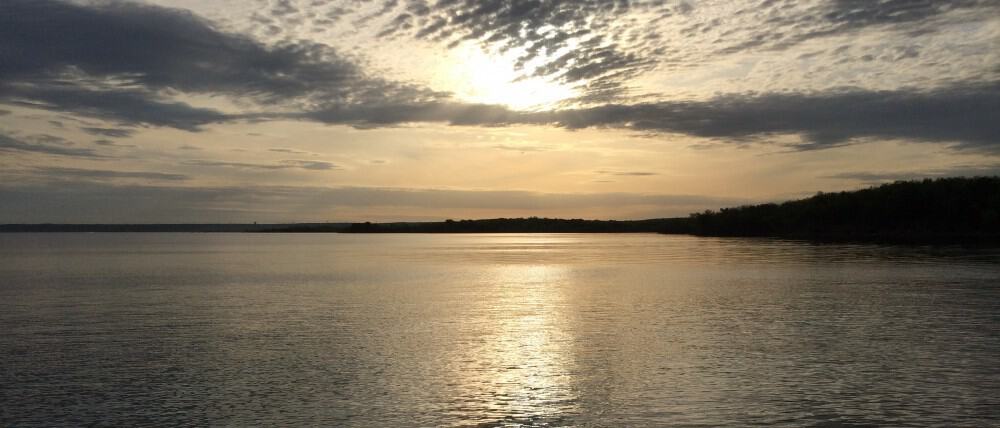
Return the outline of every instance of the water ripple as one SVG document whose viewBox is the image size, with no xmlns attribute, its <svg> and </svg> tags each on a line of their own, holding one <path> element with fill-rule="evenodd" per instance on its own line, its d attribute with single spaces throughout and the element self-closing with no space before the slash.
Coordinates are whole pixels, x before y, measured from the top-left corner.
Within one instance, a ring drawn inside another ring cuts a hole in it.
<svg viewBox="0 0 1000 428">
<path fill-rule="evenodd" d="M 1000 328 L 1000 252 L 989 248 L 822 245 L 778 240 L 697 238 L 653 235 L 137 235 L 0 235 L 0 404 L 0 426 L 275 425 L 515 427 L 594 426 L 984 427 L 1000 425 Z"/>
</svg>

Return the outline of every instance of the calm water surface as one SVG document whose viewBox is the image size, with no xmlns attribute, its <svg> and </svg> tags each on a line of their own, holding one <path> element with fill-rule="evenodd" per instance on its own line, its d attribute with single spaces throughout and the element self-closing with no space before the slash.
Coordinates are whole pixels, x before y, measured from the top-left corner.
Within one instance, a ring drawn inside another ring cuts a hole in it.
<svg viewBox="0 0 1000 428">
<path fill-rule="evenodd" d="M 983 249 L 819 245 L 769 240 L 713 239 L 651 235 L 315 235 L 241 234 L 0 234 L 0 426 L 268 425 L 387 426 L 893 426 L 1000 427 L 1000 250 Z"/>
</svg>

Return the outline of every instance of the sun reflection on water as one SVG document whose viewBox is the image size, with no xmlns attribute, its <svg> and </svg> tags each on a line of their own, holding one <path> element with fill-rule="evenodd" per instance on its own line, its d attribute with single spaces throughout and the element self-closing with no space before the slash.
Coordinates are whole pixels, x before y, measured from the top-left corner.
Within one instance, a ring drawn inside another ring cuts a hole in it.
<svg viewBox="0 0 1000 428">
<path fill-rule="evenodd" d="M 573 372 L 569 352 L 570 338 L 564 326 L 564 287 L 566 280 L 566 269 L 555 265 L 497 265 L 483 276 L 491 284 L 481 320 L 485 335 L 474 355 L 476 369 L 460 373 L 463 385 L 478 385 L 483 391 L 470 392 L 480 400 L 481 410 L 475 423 L 490 426 L 516 426 L 524 424 L 543 426 L 557 422 L 563 416 L 576 411 L 577 400 L 571 384 Z"/>
</svg>

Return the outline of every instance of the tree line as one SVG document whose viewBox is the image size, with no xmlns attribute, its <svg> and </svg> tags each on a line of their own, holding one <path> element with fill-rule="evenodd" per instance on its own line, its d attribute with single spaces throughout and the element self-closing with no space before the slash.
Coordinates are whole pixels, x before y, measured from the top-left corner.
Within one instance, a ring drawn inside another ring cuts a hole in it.
<svg viewBox="0 0 1000 428">
<path fill-rule="evenodd" d="M 416 223 L 355 223 L 340 231 L 351 233 L 531 233 L 535 232 L 622 233 L 651 232 L 708 236 L 757 237 L 778 237 L 817 240 L 929 243 L 942 242 L 1000 242 L 1000 177 L 977 177 L 973 178 L 943 178 L 914 181 L 900 181 L 860 190 L 817 194 L 808 198 L 784 202 L 741 206 L 693 213 L 689 217 L 626 221 L 542 218 L 507 218 Z"/>
<path fill-rule="evenodd" d="M 750 205 L 691 214 L 688 233 L 705 236 L 770 236 L 822 240 L 889 241 L 895 242 L 1000 241 L 1000 177 L 977 177 L 973 178 L 945 178 L 895 182 L 857 191 L 830 193 L 819 193 L 809 198 L 781 203 Z"/>
</svg>

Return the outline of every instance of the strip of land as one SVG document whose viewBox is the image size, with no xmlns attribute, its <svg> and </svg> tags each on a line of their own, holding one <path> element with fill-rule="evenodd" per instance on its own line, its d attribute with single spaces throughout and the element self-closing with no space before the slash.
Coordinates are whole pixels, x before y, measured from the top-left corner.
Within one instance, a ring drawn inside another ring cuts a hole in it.
<svg viewBox="0 0 1000 428">
<path fill-rule="evenodd" d="M 275 231 L 298 227 L 326 227 L 346 229 L 351 223 L 315 223 L 293 224 L 258 224 L 254 223 L 244 224 L 106 224 L 47 224 L 0 224 L 0 233 L 6 232 L 11 233 L 19 232 L 24 233 L 228 233 L 261 232 Z"/>
<path fill-rule="evenodd" d="M 0 225 L 0 232 L 267 232 L 290 233 L 657 233 L 725 237 L 774 237 L 809 240 L 908 243 L 1000 243 L 1000 177 L 926 179 L 921 181 L 902 181 L 850 192 L 820 193 L 805 199 L 785 202 L 743 206 L 692 214 L 687 217 L 624 221 L 538 218 L 509 218 L 466 220 L 448 220 L 440 222 L 249 224 L 28 224 Z"/>
</svg>

